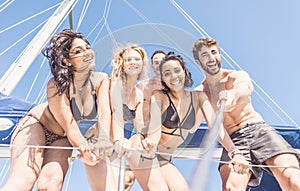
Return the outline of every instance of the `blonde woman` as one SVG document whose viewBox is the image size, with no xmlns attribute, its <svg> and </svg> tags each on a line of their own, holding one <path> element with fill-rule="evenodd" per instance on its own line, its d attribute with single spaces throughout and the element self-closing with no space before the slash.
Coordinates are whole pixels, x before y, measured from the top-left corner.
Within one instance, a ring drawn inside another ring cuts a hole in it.
<svg viewBox="0 0 300 191">
<path fill-rule="evenodd" d="M 144 126 L 143 123 L 143 94 L 141 90 L 136 87 L 137 82 L 142 79 L 147 75 L 147 68 L 148 62 L 147 55 L 144 49 L 137 45 L 133 44 L 120 48 L 114 56 L 112 63 L 113 67 L 111 83 L 111 95 L 112 117 L 112 134 L 115 145 L 116 152 L 121 156 L 127 153 L 131 145 L 129 140 L 133 131 L 138 132 L 142 131 Z M 133 173 L 129 169 L 126 173 L 126 183 L 125 187 L 129 190 L 133 183 L 134 177 Z"/>
</svg>

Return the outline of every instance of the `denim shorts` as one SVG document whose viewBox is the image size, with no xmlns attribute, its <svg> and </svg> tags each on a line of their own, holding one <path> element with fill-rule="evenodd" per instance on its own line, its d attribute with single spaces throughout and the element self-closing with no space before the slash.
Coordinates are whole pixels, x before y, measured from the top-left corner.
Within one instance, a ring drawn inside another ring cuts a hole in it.
<svg viewBox="0 0 300 191">
<path fill-rule="evenodd" d="M 279 154 L 286 153 L 291 153 L 297 155 L 297 153 L 285 140 L 273 127 L 264 122 L 258 122 L 254 123 L 250 123 L 245 127 L 236 131 L 232 134 L 230 136 L 233 142 L 238 149 L 242 152 L 246 159 L 250 164 L 259 165 L 264 165 L 266 160 Z M 252 175 L 248 184 L 249 187 L 255 187 L 259 186 L 262 175 L 264 170 L 271 173 L 269 169 L 267 168 L 252 167 L 251 172 L 252 170 Z M 226 162 L 231 160 L 228 155 L 227 151 L 224 148 L 221 157 L 221 161 L 226 161 Z M 221 166 L 222 164 L 218 165 Z"/>
</svg>

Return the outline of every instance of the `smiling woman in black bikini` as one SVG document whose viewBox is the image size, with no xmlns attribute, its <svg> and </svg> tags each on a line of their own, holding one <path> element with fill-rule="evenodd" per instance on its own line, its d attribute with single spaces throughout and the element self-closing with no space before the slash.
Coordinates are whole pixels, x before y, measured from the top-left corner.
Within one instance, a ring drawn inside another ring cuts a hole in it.
<svg viewBox="0 0 300 191">
<path fill-rule="evenodd" d="M 109 82 L 108 75 L 104 73 L 91 71 L 95 65 L 95 56 L 88 42 L 82 34 L 74 32 L 71 30 L 64 30 L 53 37 L 43 53 L 48 58 L 53 78 L 48 82 L 47 89 L 47 95 L 48 103 L 41 104 L 32 109 L 27 115 L 20 120 L 14 132 L 11 142 L 14 145 L 24 145 L 24 147 L 11 147 L 11 161 L 10 174 L 7 182 L 2 190 L 32 190 L 36 180 L 39 178 L 37 190 L 61 190 L 62 188 L 64 177 L 68 169 L 70 156 L 71 158 L 72 149 L 29 148 L 25 145 L 47 146 L 68 147 L 73 146 L 79 148 L 79 157 L 84 163 L 88 180 L 92 190 L 117 190 L 116 185 L 113 181 L 113 173 L 108 164 L 98 156 L 112 150 L 112 145 L 108 138 L 111 122 L 109 98 Z M 85 130 L 81 125 L 83 120 L 98 119 L 98 122 L 96 126 L 99 127 L 99 133 L 95 135 L 103 145 L 96 155 L 84 136 Z"/>
<path fill-rule="evenodd" d="M 194 133 L 199 126 L 203 118 L 205 118 L 209 127 L 210 127 L 215 117 L 214 112 L 205 93 L 198 91 L 187 91 L 185 88 L 192 86 L 193 82 L 190 73 L 187 69 L 182 58 L 170 51 L 163 60 L 160 65 L 161 81 L 164 89 L 155 91 L 151 98 L 151 117 L 148 132 L 145 139 L 140 142 L 133 140 L 133 147 L 146 149 L 143 154 L 134 151 L 129 161 L 135 175 L 143 190 L 157 190 L 164 191 L 175 190 L 173 191 L 189 190 L 189 186 L 183 176 L 171 162 L 170 154 L 186 139 L 189 133 Z M 226 132 L 225 133 L 221 127 L 219 140 L 227 150 L 232 150 L 234 146 Z M 243 167 L 245 171 L 249 167 L 242 156 L 238 161 Z M 153 154 L 156 150 L 161 153 L 167 153 L 166 155 L 160 154 Z M 147 153 L 150 149 L 152 152 Z"/>
</svg>

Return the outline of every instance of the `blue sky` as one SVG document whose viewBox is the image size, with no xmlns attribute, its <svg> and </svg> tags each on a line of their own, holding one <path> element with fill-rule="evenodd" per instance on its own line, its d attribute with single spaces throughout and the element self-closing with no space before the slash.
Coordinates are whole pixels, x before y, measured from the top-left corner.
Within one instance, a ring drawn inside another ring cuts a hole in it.
<svg viewBox="0 0 300 191">
<path fill-rule="evenodd" d="M 97 69 L 105 71 L 109 73 L 110 69 L 109 62 L 111 58 L 113 49 L 110 40 L 114 39 L 119 43 L 135 42 L 144 46 L 149 56 L 154 49 L 161 48 L 167 50 L 172 50 L 184 56 L 196 84 L 203 80 L 203 75 L 193 61 L 191 54 L 192 44 L 195 39 L 202 36 L 202 29 L 210 36 L 216 39 L 223 50 L 222 55 L 224 55 L 223 64 L 224 68 L 230 68 L 229 64 L 225 63 L 225 59 L 229 60 L 227 54 L 244 70 L 248 72 L 256 84 L 255 89 L 258 93 L 253 96 L 254 107 L 261 113 L 267 122 L 276 125 L 293 125 L 300 124 L 299 111 L 299 100 L 300 91 L 298 85 L 300 78 L 299 72 L 300 66 L 298 59 L 300 36 L 299 12 L 300 2 L 296 0 L 285 1 L 273 0 L 261 0 L 243 1 L 235 0 L 221 1 L 177 0 L 176 2 L 188 15 L 190 21 L 181 14 L 170 1 L 153 0 L 149 1 L 133 0 L 126 1 L 116 0 L 110 4 L 105 1 L 97 1 L 93 0 L 90 4 L 87 12 L 78 30 L 88 36 L 88 40 L 93 43 L 97 56 Z M 6 49 L 36 26 L 46 19 L 54 12 L 55 8 L 9 30 L 4 30 L 9 27 L 60 2 L 59 0 L 42 0 L 38 1 L 32 0 L 16 0 L 5 9 L 0 6 L 0 78 L 29 42 L 39 30 L 35 31 L 11 49 L 4 53 Z M 43 91 L 44 81 L 48 79 L 49 68 L 47 63 L 40 67 L 43 57 L 39 56 L 11 95 L 34 102 L 39 90 Z M 73 11 L 74 28 L 77 28 L 82 8 L 86 1 L 80 0 Z M 103 21 L 93 30 L 97 23 L 102 17 L 105 11 L 107 26 L 103 25 Z M 27 98 L 26 94 L 37 77 L 35 86 L 38 90 L 33 90 Z M 58 30 L 69 27 L 69 22 L 67 18 Z M 264 97 L 265 101 L 261 101 L 260 97 Z M 104 9 L 106 4 L 109 9 Z"/>
</svg>

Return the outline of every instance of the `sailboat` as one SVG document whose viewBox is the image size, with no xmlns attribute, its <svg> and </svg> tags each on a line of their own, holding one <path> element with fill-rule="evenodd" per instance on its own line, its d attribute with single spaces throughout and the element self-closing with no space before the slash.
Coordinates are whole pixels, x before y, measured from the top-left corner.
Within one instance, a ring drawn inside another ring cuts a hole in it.
<svg viewBox="0 0 300 191">
<path fill-rule="evenodd" d="M 188 11 L 194 6 L 199 6 L 199 11 L 206 11 L 210 8 L 205 9 L 204 2 L 193 1 L 189 2 L 183 2 L 174 0 L 143 2 L 136 0 L 132 1 L 122 0 L 117 1 L 107 0 L 102 2 L 90 0 L 79 1 L 75 0 L 55 0 L 44 2 L 31 1 L 35 6 L 31 6 L 29 0 L 25 2 L 21 0 L 6 0 L 0 4 L 0 16 L 1 20 L 0 37 L 1 41 L 0 58 L 5 64 L 1 63 L 0 78 L 0 140 L 1 148 L 0 152 L 1 162 L 0 186 L 5 182 L 9 165 L 9 142 L 12 129 L 19 119 L 34 105 L 45 101 L 45 89 L 46 83 L 51 76 L 49 67 L 40 52 L 43 47 L 54 33 L 64 28 L 71 28 L 84 34 L 90 41 L 96 53 L 96 71 L 103 71 L 110 74 L 111 70 L 110 64 L 114 48 L 121 44 L 136 43 L 144 47 L 149 55 L 158 48 L 166 51 L 174 51 L 183 54 L 196 85 L 205 77 L 200 68 L 194 63 L 191 50 L 191 46 L 198 37 L 205 36 L 210 36 L 206 30 L 200 26 L 199 18 L 195 19 Z M 266 92 L 257 82 L 253 80 L 256 90 L 253 102 L 257 105 L 263 104 L 268 111 L 262 110 L 266 113 L 273 113 L 266 119 L 272 119 L 271 123 L 295 149 L 300 149 L 300 133 L 299 126 Z M 201 144 L 207 130 L 206 124 L 202 123 L 197 132 L 188 139 L 176 152 L 174 162 L 190 182 L 193 176 L 193 170 L 201 158 Z M 67 175 L 63 190 L 89 190 L 82 164 L 79 160 L 74 159 Z M 220 148 L 217 144 L 212 156 L 209 175 L 210 179 L 205 182 L 206 186 L 205 190 L 217 191 L 222 189 L 217 169 Z M 275 179 L 271 176 L 264 174 L 262 183 L 260 187 L 252 190 L 269 190 L 276 191 L 280 189 Z M 229 68 L 242 70 L 243 68 L 222 48 L 223 63 Z M 141 190 L 136 182 L 132 190 Z M 9 32 L 10 38 L 5 37 Z M 209 17 L 203 20 L 208 21 Z"/>
</svg>

